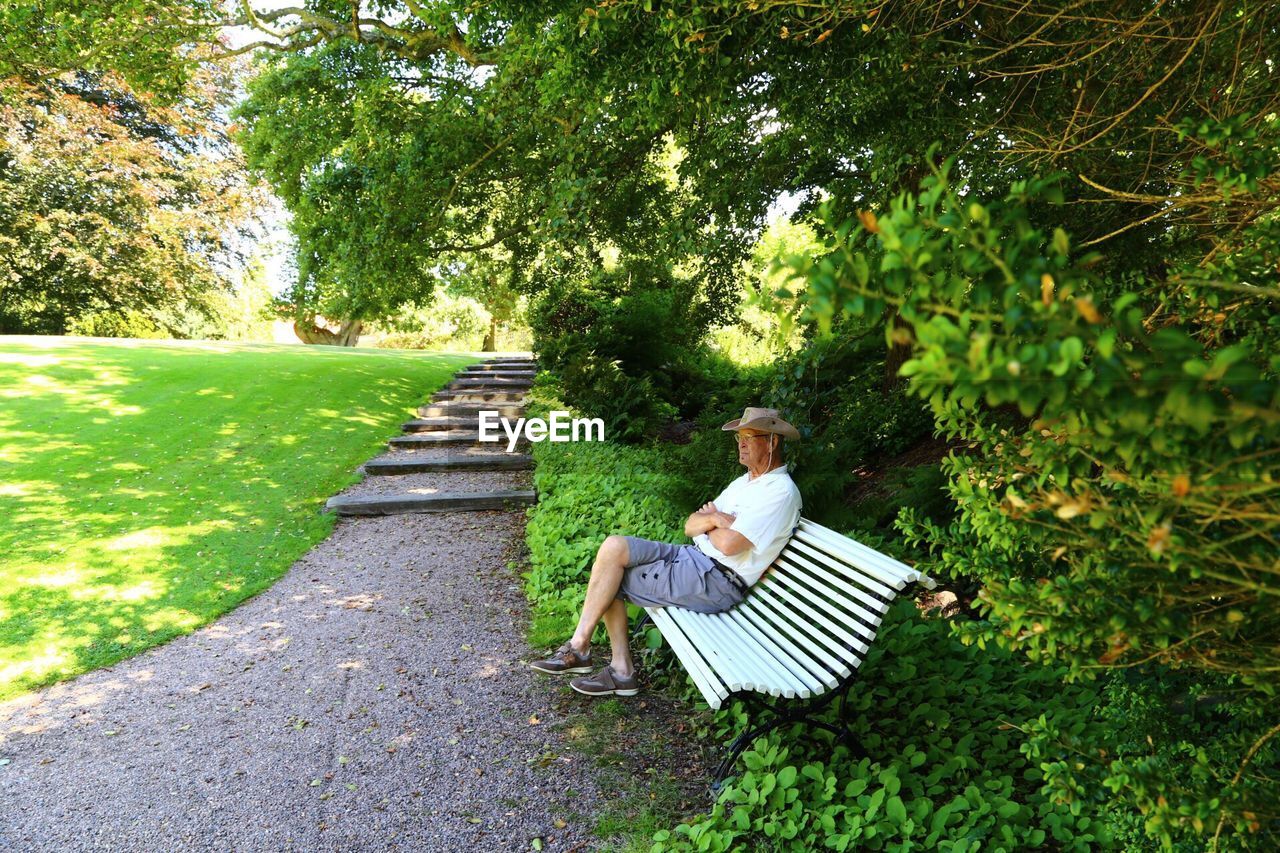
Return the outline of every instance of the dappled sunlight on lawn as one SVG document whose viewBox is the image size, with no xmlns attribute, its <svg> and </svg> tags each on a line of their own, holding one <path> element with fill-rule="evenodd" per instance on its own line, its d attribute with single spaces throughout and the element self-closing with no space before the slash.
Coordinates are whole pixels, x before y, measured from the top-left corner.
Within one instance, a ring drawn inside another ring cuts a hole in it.
<svg viewBox="0 0 1280 853">
<path fill-rule="evenodd" d="M 42 651 L 35 652 L 25 659 L 0 666 L 0 683 L 20 683 L 24 681 L 37 681 L 49 673 L 57 670 L 70 662 L 71 654 L 66 650 L 61 650 L 52 644 L 44 646 Z"/>
<path fill-rule="evenodd" d="M 66 339 L 0 338 L 0 548 L 6 556 L 0 583 L 0 698 L 111 662 L 188 631 L 263 589 L 331 527 L 332 519 L 321 514 L 323 501 L 354 480 L 353 468 L 375 453 L 407 415 L 469 358 L 329 348 Z"/>
</svg>

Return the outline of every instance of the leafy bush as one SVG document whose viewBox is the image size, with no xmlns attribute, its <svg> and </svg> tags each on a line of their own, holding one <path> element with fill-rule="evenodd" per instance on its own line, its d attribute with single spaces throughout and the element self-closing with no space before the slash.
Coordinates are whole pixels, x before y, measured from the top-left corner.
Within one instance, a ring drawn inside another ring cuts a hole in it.
<svg viewBox="0 0 1280 853">
<path fill-rule="evenodd" d="M 450 346 L 462 349 L 479 349 L 489 321 L 489 316 L 475 299 L 453 295 L 442 288 L 427 305 L 407 305 L 394 317 L 382 323 L 372 324 L 367 334 L 375 339 L 374 346 L 385 348 L 408 349 L 439 349 Z"/>
<path fill-rule="evenodd" d="M 886 472 L 883 480 L 874 491 L 850 508 L 851 516 L 849 526 L 856 532 L 852 534 L 861 541 L 872 531 L 901 539 L 893 527 L 902 509 L 909 509 L 918 516 L 928 518 L 937 523 L 946 523 L 954 513 L 955 507 L 946 488 L 948 480 L 938 464 L 927 464 L 915 466 L 893 468 Z"/>
<path fill-rule="evenodd" d="M 104 312 L 81 315 L 68 323 L 68 334 L 75 336 L 90 337 L 119 338 L 160 339 L 171 337 L 165 331 L 159 328 L 151 318 L 139 311 L 127 310 L 116 312 Z"/>
<path fill-rule="evenodd" d="M 765 398 L 767 405 L 777 408 L 802 431 L 803 440 L 792 443 L 788 450 L 795 478 L 808 507 L 814 507 L 813 519 L 836 527 L 848 524 L 852 516 L 844 505 L 844 496 L 856 482 L 855 469 L 877 466 L 928 437 L 933 424 L 926 407 L 908 395 L 905 388 L 884 383 L 884 351 L 879 341 L 850 323 L 830 337 L 811 341 L 803 350 L 774 368 Z"/>
<path fill-rule="evenodd" d="M 548 289 L 534 304 L 530 317 L 535 349 L 543 366 L 561 375 L 560 391 L 570 405 L 605 421 L 610 435 L 628 442 L 640 441 L 677 417 L 696 415 L 706 406 L 706 353 L 699 341 L 710 319 L 699 308 L 690 284 L 659 264 L 633 259 L 611 269 L 598 269 L 582 281 L 565 280 Z"/>
<path fill-rule="evenodd" d="M 1015 182 L 1001 199 L 960 198 L 944 169 L 926 180 L 919 196 L 904 195 L 879 215 L 831 225 L 831 253 L 797 263 L 821 323 L 845 314 L 878 319 L 892 307 L 908 324 L 885 326 L 888 342 L 911 345 L 913 357 L 901 368 L 913 395 L 928 401 L 939 431 L 970 449 L 944 461 L 955 520 L 940 523 L 909 510 L 900 517 L 907 540 L 929 554 L 921 568 L 942 579 L 977 579 L 982 618 L 957 624 L 965 641 L 1023 651 L 1028 659 L 1066 665 L 1071 679 L 1089 680 L 1121 666 L 1153 679 L 1163 668 L 1186 671 L 1190 694 L 1221 683 L 1223 719 L 1197 727 L 1195 737 L 1118 751 L 1107 724 L 1047 722 L 1032 732 L 1063 796 L 1108 787 L 1115 802 L 1143 810 L 1146 831 L 1166 844 L 1229 839 L 1234 846 L 1274 846 L 1280 827 L 1274 793 L 1280 769 L 1273 710 L 1280 666 L 1274 526 L 1280 515 L 1280 463 L 1274 426 L 1280 398 L 1277 320 L 1264 287 L 1263 257 L 1274 258 L 1280 235 L 1275 222 L 1260 220 L 1218 247 L 1213 262 L 1171 260 L 1161 283 L 1136 274 L 1109 277 L 1097 256 L 1073 251 L 1070 234 L 1032 221 L 1061 197 L 1055 180 Z M 1153 701 L 1163 694 L 1146 686 L 1137 692 Z"/>
<path fill-rule="evenodd" d="M 604 421 L 606 435 L 617 441 L 636 442 L 655 432 L 659 426 L 672 420 L 677 410 L 658 396 L 649 377 L 628 375 L 618 360 L 606 360 L 592 353 L 578 353 L 562 366 L 560 373 L 563 385 L 575 408 Z"/>
</svg>

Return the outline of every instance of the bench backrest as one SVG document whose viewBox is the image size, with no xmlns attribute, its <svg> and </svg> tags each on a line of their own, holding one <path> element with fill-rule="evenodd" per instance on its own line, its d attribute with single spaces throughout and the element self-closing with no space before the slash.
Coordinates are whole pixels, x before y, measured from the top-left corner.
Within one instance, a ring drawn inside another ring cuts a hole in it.
<svg viewBox="0 0 1280 853">
<path fill-rule="evenodd" d="M 935 581 L 901 562 L 803 517 L 789 543 L 742 603 L 727 613 L 702 614 L 677 608 L 651 608 L 649 613 L 713 709 L 731 694 L 739 690 L 755 690 L 785 697 L 818 695 L 838 686 L 859 666 L 891 602 L 910 583 L 920 583 L 933 590 Z"/>
</svg>

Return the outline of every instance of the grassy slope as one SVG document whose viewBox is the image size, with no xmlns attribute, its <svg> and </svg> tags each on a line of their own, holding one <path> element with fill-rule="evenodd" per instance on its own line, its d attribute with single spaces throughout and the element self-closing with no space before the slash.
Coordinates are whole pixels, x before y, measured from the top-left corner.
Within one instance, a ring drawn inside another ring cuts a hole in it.
<svg viewBox="0 0 1280 853">
<path fill-rule="evenodd" d="M 353 468 L 376 453 L 408 413 L 473 357 L 376 350 L 163 342 L 98 342 L 73 339 L 0 338 L 0 699 L 114 662 L 204 624 L 273 583 L 293 561 L 328 533 L 334 520 L 319 513 L 324 500 L 354 480 Z"/>
</svg>

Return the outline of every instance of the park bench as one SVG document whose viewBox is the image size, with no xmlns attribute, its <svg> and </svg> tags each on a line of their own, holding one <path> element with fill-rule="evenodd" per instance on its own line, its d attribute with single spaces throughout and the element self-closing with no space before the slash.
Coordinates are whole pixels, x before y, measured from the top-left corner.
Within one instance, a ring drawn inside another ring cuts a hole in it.
<svg viewBox="0 0 1280 853">
<path fill-rule="evenodd" d="M 852 747 L 852 738 L 844 713 L 854 676 L 895 596 L 914 582 L 932 590 L 937 585 L 931 578 L 894 559 L 803 517 L 790 540 L 772 565 L 739 605 L 723 613 L 705 614 L 674 607 L 646 609 L 648 615 L 673 650 L 712 709 L 719 709 L 726 701 L 741 697 L 751 709 L 771 714 L 769 721 L 752 726 L 730 744 L 711 786 L 717 791 L 738 757 L 755 739 L 782 725 L 802 721 L 831 732 Z M 816 718 L 836 697 L 844 697 L 840 707 L 840 727 Z M 761 694 L 794 701 L 786 709 L 761 698 Z"/>
</svg>

